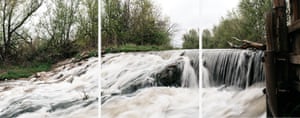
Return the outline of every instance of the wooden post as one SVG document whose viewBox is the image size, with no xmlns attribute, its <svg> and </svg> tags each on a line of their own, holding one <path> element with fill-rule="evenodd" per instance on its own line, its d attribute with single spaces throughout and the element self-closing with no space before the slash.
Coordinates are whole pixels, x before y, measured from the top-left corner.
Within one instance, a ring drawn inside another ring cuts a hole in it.
<svg viewBox="0 0 300 118">
<path fill-rule="evenodd" d="M 277 81 L 275 61 L 275 55 L 276 47 L 275 45 L 277 41 L 273 39 L 275 39 L 274 24 L 274 15 L 272 11 L 267 14 L 266 23 L 267 36 L 266 43 L 266 49 L 264 59 L 265 60 L 264 65 L 266 80 L 266 86 L 267 104 L 267 108 L 270 113 L 267 114 L 268 116 L 269 117 L 278 115 L 277 102 Z"/>
<path fill-rule="evenodd" d="M 289 60 L 288 58 L 289 50 L 288 31 L 287 24 L 286 5 L 285 0 L 273 0 L 273 8 L 272 12 L 268 14 L 266 26 L 267 32 L 266 49 L 264 59 L 265 57 L 265 63 L 264 63 L 266 78 L 267 105 L 268 111 L 272 114 L 267 114 L 268 116 L 277 117 L 282 115 L 284 110 L 281 105 L 286 103 L 287 98 L 283 95 L 286 94 L 288 87 L 286 86 L 289 82 Z"/>
</svg>

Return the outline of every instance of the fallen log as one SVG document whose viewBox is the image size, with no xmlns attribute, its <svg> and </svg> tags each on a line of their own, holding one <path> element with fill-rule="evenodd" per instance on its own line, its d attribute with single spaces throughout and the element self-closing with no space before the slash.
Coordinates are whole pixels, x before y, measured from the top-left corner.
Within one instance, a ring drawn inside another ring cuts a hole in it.
<svg viewBox="0 0 300 118">
<path fill-rule="evenodd" d="M 241 46 L 233 44 L 232 42 L 227 41 L 227 42 L 230 46 L 232 48 L 240 48 Z"/>
<path fill-rule="evenodd" d="M 251 41 L 247 40 L 241 40 L 235 37 L 231 37 L 234 39 L 238 41 L 244 43 L 241 45 L 236 45 L 228 41 L 227 42 L 232 48 L 236 48 L 243 49 L 252 48 L 261 50 L 265 50 L 266 49 L 266 45 L 264 44 Z"/>
</svg>

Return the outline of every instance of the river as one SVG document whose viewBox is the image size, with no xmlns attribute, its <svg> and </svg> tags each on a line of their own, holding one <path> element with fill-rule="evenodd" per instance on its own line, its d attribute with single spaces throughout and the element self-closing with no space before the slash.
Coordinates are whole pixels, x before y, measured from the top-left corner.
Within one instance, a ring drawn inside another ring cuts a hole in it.
<svg viewBox="0 0 300 118">
<path fill-rule="evenodd" d="M 202 84 L 203 88 L 201 89 L 202 105 L 202 118 L 216 118 L 223 117 L 221 118 L 238 117 L 255 117 L 266 118 L 266 99 L 263 90 L 265 88 L 264 79 L 265 81 L 262 59 L 263 55 L 262 51 L 249 50 L 227 49 L 209 49 L 203 50 L 202 75 Z"/>
<path fill-rule="evenodd" d="M 0 118 L 69 118 L 98 118 L 98 80 L 99 76 L 98 74 L 100 70 L 98 65 L 98 58 L 94 57 L 78 62 L 73 62 L 74 59 L 70 59 L 63 62 L 62 61 L 60 65 L 48 72 L 40 72 L 29 78 L 25 78 L 20 80 L 16 80 L 6 81 L 0 83 Z"/>
<path fill-rule="evenodd" d="M 195 118 L 199 117 L 199 84 L 198 86 L 199 78 L 199 55 L 198 50 L 178 50 L 174 51 L 146 52 L 107 54 L 101 59 L 101 105 L 101 114 L 102 118 Z"/>
<path fill-rule="evenodd" d="M 226 117 L 266 117 L 266 105 L 264 92 L 262 92 L 265 87 L 263 66 L 261 60 L 264 52 L 249 50 L 216 49 L 214 50 L 203 50 L 203 61 L 199 63 L 199 54 L 198 50 L 181 50 L 149 52 L 122 53 L 108 54 L 103 55 L 101 62 L 101 72 L 98 62 L 98 58 L 90 58 L 86 60 L 78 62 L 67 60 L 60 65 L 48 72 L 40 72 L 29 78 L 18 80 L 5 81 L 0 83 L 0 118 L 41 118 L 45 117 L 50 118 L 81 118 L 83 117 L 94 118 L 98 117 L 98 96 L 101 92 L 101 114 L 102 118 L 194 118 L 201 116 L 205 118 Z M 202 75 L 201 82 L 203 88 L 199 88 L 199 65 L 201 64 Z M 98 92 L 98 85 L 100 75 L 101 90 Z M 199 107 L 201 98 L 201 113 Z"/>
</svg>

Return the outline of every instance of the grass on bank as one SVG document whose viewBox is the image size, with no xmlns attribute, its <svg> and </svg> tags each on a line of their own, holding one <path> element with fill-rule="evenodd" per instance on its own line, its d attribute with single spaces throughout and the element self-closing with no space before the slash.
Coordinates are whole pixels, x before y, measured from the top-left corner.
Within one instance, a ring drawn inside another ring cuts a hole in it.
<svg viewBox="0 0 300 118">
<path fill-rule="evenodd" d="M 156 51 L 169 50 L 174 49 L 173 47 L 169 46 L 164 46 L 148 45 L 142 45 L 128 44 L 124 44 L 126 45 L 122 45 L 117 47 L 118 46 L 104 48 L 102 51 L 104 53 L 110 53 L 125 52 L 139 52 L 152 51 Z"/>
<path fill-rule="evenodd" d="M 32 62 L 31 64 L 26 66 L 18 65 L 0 65 L 0 81 L 14 79 L 23 78 L 27 78 L 34 74 L 38 72 L 46 71 L 50 71 L 51 69 L 53 64 L 55 64 L 56 63 L 40 62 Z M 90 50 L 92 51 L 87 51 L 84 53 L 79 53 L 74 56 L 74 58 L 80 61 L 80 60 L 85 59 L 90 57 L 94 57 L 98 56 L 98 51 L 96 50 Z"/>
<path fill-rule="evenodd" d="M 5 66 L 1 66 L 0 69 L 0 80 L 5 80 L 21 78 L 26 78 L 32 75 L 37 72 L 45 71 L 49 71 L 51 68 L 51 64 L 49 63 L 36 63 L 29 66 L 20 66 L 12 65 L 3 67 Z"/>
</svg>

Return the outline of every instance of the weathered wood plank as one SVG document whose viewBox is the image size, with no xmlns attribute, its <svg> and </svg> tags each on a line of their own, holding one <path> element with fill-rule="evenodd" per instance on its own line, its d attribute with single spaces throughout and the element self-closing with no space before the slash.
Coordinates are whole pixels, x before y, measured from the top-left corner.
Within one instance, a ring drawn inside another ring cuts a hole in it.
<svg viewBox="0 0 300 118">
<path fill-rule="evenodd" d="M 289 62 L 290 60 L 290 63 L 295 64 L 300 64 L 300 55 L 291 55 L 290 58 Z"/>
<path fill-rule="evenodd" d="M 291 33 L 296 31 L 300 29 L 300 20 L 295 20 L 297 21 L 292 22 L 290 26 L 288 26 L 288 32 Z"/>
</svg>

